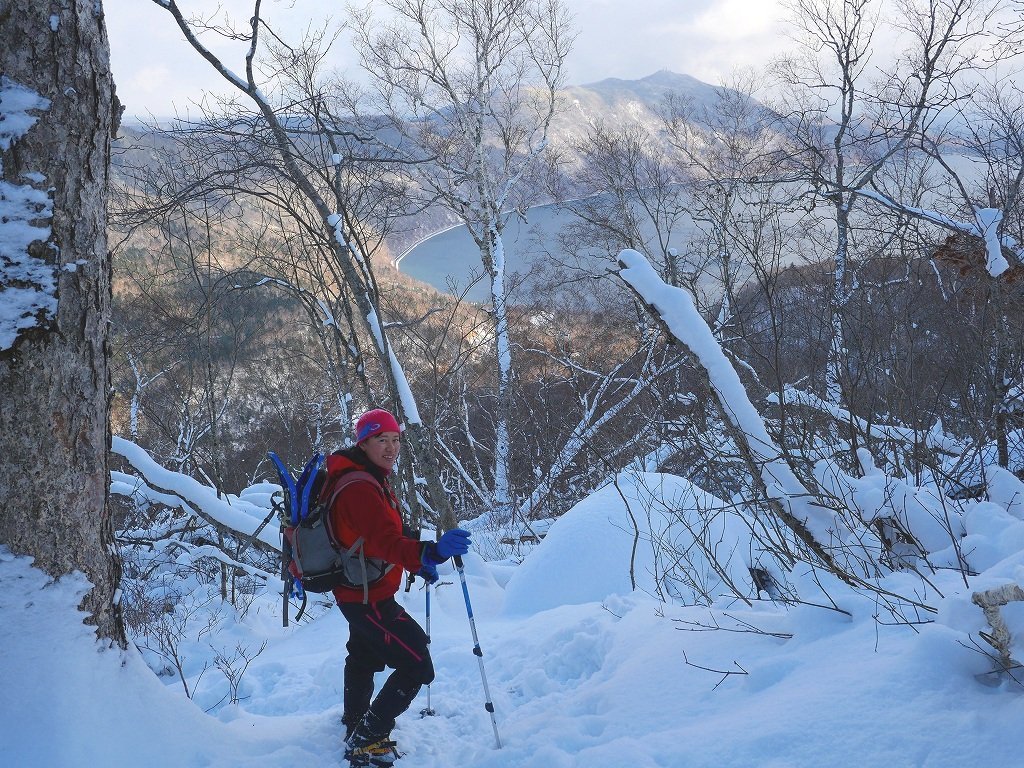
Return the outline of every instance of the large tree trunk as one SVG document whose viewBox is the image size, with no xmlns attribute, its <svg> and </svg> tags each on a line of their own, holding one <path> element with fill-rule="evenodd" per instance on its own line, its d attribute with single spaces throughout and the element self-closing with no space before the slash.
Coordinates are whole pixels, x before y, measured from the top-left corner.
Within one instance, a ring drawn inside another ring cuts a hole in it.
<svg viewBox="0 0 1024 768">
<path fill-rule="evenodd" d="M 37 121 L 5 151 L 0 143 L 3 179 L 11 184 L 50 192 L 52 219 L 43 214 L 33 223 L 50 229 L 49 239 L 32 243 L 27 251 L 43 271 L 52 265 L 57 307 L 37 310 L 35 326 L 19 330 L 13 341 L 0 347 L 0 540 L 14 551 L 34 556 L 36 565 L 55 576 L 80 569 L 94 585 L 81 604 L 100 636 L 125 645 L 124 627 L 116 597 L 120 576 L 107 500 L 109 481 L 107 458 L 110 436 L 108 419 L 110 379 L 107 359 L 111 285 L 106 233 L 106 206 L 111 143 L 119 112 L 109 66 L 109 50 L 100 2 L 92 0 L 0 0 L 0 69 L 7 85 L 17 84 L 50 101 L 48 107 L 31 111 Z M 10 259 L 0 259 L 0 303 L 10 283 L 3 274 L 10 266 Z M 0 103 L 0 113 L 15 107 Z"/>
</svg>

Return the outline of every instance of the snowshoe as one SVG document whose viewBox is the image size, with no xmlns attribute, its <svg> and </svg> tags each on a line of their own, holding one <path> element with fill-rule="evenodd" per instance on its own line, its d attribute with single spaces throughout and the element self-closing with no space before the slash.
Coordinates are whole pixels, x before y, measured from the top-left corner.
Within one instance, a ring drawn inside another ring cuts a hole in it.
<svg viewBox="0 0 1024 768">
<path fill-rule="evenodd" d="M 371 713 L 367 713 L 359 724 L 346 740 L 345 757 L 351 766 L 387 767 L 392 765 L 400 756 L 396 742 L 391 739 L 389 728 Z"/>
<path fill-rule="evenodd" d="M 371 743 L 360 745 L 351 745 L 346 749 L 345 758 L 349 761 L 349 765 L 353 767 L 385 768 L 392 765 L 400 756 L 397 750 L 397 743 L 386 736 Z"/>
</svg>

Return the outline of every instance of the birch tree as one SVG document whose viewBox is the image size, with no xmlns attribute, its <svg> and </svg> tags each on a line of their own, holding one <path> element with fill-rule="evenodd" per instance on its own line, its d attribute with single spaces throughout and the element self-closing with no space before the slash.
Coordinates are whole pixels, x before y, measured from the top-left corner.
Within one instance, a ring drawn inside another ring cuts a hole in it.
<svg viewBox="0 0 1024 768">
<path fill-rule="evenodd" d="M 400 138 L 395 149 L 410 159 L 423 203 L 435 202 L 450 210 L 472 235 L 490 283 L 491 326 L 494 342 L 497 388 L 494 421 L 493 502 L 506 509 L 512 501 L 509 472 L 512 455 L 510 425 L 515 371 L 509 327 L 503 230 L 510 215 L 524 212 L 533 192 L 528 178 L 546 144 L 564 63 L 571 41 L 566 13 L 559 0 L 385 0 L 363 10 L 357 20 L 357 47 L 376 92 L 373 104 Z"/>
<path fill-rule="evenodd" d="M 995 439 L 999 466 L 1009 465 L 1009 416 L 1018 407 L 1018 392 L 1024 380 L 1024 352 L 1016 320 L 1019 313 L 1019 292 L 1014 286 L 1024 272 L 1024 92 L 1016 83 L 982 80 L 949 117 L 921 132 L 914 146 L 931 161 L 934 190 L 927 201 L 908 201 L 889 185 L 878 183 L 864 193 L 871 201 L 927 227 L 934 242 L 947 233 L 944 244 L 932 250 L 937 263 L 953 266 L 974 282 L 981 306 L 978 345 L 987 354 L 987 375 L 977 388 L 979 393 L 987 393 L 988 418 L 979 440 Z"/>
<path fill-rule="evenodd" d="M 225 79 L 240 100 L 236 110 L 225 115 L 218 129 L 243 130 L 258 139 L 250 145 L 258 150 L 248 167 L 257 175 L 257 183 L 250 183 L 244 168 L 230 167 L 219 180 L 224 184 L 234 184 L 258 197 L 265 196 L 297 219 L 305 237 L 327 256 L 319 265 L 345 294 L 336 308 L 327 302 L 315 302 L 321 323 L 338 328 L 344 327 L 346 314 L 372 344 L 400 420 L 404 421 L 415 464 L 426 485 L 426 494 L 407 493 L 407 502 L 428 501 L 441 524 L 448 528 L 456 522 L 439 476 L 429 434 L 421 420 L 406 375 L 389 342 L 380 313 L 380 294 L 369 255 L 374 235 L 360 215 L 362 209 L 350 194 L 360 187 L 346 184 L 345 167 L 378 167 L 376 158 L 365 159 L 353 147 L 371 143 L 356 135 L 331 106 L 346 102 L 339 94 L 342 83 L 323 76 L 319 69 L 335 36 L 325 30 L 312 33 L 294 45 L 287 45 L 262 14 L 262 0 L 254 0 L 246 26 L 236 27 L 228 21 L 215 27 L 200 16 L 188 16 L 175 0 L 153 0 L 169 13 L 191 47 Z M 244 45 L 241 74 L 232 69 L 203 41 L 203 34 L 212 32 Z M 296 89 L 305 96 L 295 101 Z M 274 184 L 262 185 L 269 175 Z"/>
</svg>

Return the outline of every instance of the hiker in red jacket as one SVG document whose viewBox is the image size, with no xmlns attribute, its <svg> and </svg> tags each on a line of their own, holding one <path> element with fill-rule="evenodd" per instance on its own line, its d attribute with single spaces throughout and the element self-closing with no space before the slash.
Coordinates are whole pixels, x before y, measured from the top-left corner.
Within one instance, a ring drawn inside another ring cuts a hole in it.
<svg viewBox="0 0 1024 768">
<path fill-rule="evenodd" d="M 425 631 L 394 599 L 403 579 L 403 568 L 433 583 L 437 578 L 437 565 L 469 551 L 469 532 L 457 528 L 445 533 L 437 542 L 421 542 L 404 529 L 397 501 L 387 481 L 401 448 L 400 426 L 392 413 L 377 408 L 362 415 L 356 424 L 356 446 L 327 457 L 328 478 L 323 493 L 329 495 L 332 482 L 347 472 L 370 473 L 366 480 L 348 483 L 335 498 L 330 511 L 333 531 L 339 540 L 351 546 L 361 538 L 368 577 L 362 588 L 338 587 L 332 591 L 350 627 L 344 673 L 344 723 L 346 727 L 346 757 L 353 766 L 390 766 L 398 755 L 390 736 L 397 717 L 408 708 L 422 686 L 435 678 Z M 387 667 L 394 669 L 373 701 L 374 675 Z"/>
</svg>

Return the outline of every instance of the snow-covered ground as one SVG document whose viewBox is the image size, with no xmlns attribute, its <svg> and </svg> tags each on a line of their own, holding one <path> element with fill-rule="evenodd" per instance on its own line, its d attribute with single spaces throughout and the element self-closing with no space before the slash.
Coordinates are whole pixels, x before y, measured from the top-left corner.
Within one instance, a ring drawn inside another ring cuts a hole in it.
<svg viewBox="0 0 1024 768">
<path fill-rule="evenodd" d="M 845 613 L 818 606 L 717 600 L 712 609 L 658 601 L 645 548 L 637 550 L 634 591 L 628 574 L 633 537 L 623 500 L 636 490 L 597 493 L 556 522 L 522 565 L 487 562 L 472 552 L 466 559 L 466 574 L 503 748 L 496 749 L 461 588 L 451 564 L 442 568 L 442 583 L 432 593 L 431 634 L 437 677 L 429 692 L 433 717 L 420 717 L 428 696 L 426 688 L 394 731 L 404 756 L 398 768 L 734 767 L 799 768 L 824 766 L 961 768 L 1021 765 L 1024 760 L 1024 688 L 989 673 L 991 661 L 978 650 L 978 631 L 987 629 L 981 611 L 969 601 L 973 590 L 1021 578 L 1020 521 L 990 503 L 976 505 L 977 521 L 966 520 L 965 546 L 992 566 L 969 584 L 952 571 L 937 570 L 927 601 L 940 610 L 930 623 L 896 626 L 871 598 L 837 586 L 833 592 Z M 77 575 L 51 582 L 26 559 L 0 549 L 0 735 L 4 765 L 26 768 L 91 768 L 102 765 L 152 768 L 286 768 L 341 765 L 341 698 L 346 624 L 337 609 L 313 606 L 313 619 L 282 628 L 279 595 L 268 591 L 221 629 L 182 645 L 192 698 L 186 698 L 177 676 L 154 676 L 143 653 L 100 649 L 75 606 L 88 585 Z M 241 678 L 237 705 L 225 700 L 229 684 L 209 660 L 241 646 L 250 655 L 267 641 Z M 425 594 L 419 583 L 400 597 L 414 617 L 424 620 Z M 905 592 L 917 577 L 896 573 L 883 586 Z M 683 480 L 650 475 L 642 482 L 680 491 Z M 1011 628 L 1024 625 L 1020 602 L 1005 609 Z M 802 598 L 821 604 L 805 578 Z"/>
</svg>

